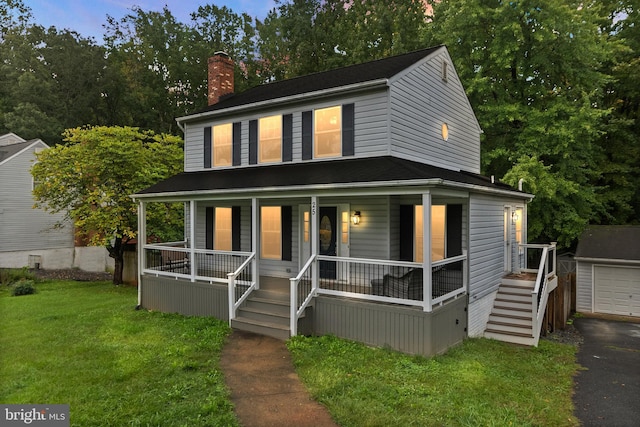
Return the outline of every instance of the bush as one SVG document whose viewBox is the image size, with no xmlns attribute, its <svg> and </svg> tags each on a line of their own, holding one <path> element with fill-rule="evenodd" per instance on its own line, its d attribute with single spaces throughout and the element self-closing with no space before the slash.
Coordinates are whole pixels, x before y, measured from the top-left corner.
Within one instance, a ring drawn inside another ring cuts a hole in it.
<svg viewBox="0 0 640 427">
<path fill-rule="evenodd" d="M 0 284 L 5 285 L 10 285 L 19 281 L 27 279 L 32 281 L 35 280 L 35 276 L 30 272 L 27 267 L 20 269 L 0 269 Z"/>
<path fill-rule="evenodd" d="M 34 286 L 34 281 L 32 280 L 23 279 L 23 280 L 18 281 L 15 285 L 12 290 L 12 295 L 17 296 L 33 294 L 37 291 Z"/>
</svg>

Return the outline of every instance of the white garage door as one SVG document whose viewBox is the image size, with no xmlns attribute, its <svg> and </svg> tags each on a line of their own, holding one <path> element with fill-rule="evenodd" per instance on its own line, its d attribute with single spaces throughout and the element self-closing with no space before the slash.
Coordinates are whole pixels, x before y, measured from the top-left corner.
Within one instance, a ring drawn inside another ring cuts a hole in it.
<svg viewBox="0 0 640 427">
<path fill-rule="evenodd" d="M 594 266 L 594 273 L 595 303 L 595 312 L 613 314 L 632 316 L 640 316 L 640 268 L 625 267 Z"/>
</svg>

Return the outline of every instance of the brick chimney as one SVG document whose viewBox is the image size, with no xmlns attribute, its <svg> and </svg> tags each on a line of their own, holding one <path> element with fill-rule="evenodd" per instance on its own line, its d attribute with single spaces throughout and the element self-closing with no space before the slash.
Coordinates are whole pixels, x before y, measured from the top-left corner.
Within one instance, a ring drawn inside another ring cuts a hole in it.
<svg viewBox="0 0 640 427">
<path fill-rule="evenodd" d="M 234 92 L 234 62 L 225 52 L 216 52 L 213 57 L 208 59 L 208 105 L 216 104 L 223 96 Z"/>
</svg>

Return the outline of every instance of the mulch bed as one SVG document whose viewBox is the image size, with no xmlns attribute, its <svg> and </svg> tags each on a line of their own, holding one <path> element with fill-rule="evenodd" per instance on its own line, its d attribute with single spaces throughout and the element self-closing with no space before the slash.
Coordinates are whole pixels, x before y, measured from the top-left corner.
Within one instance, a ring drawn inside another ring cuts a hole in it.
<svg viewBox="0 0 640 427">
<path fill-rule="evenodd" d="M 65 280 L 88 281 L 111 281 L 113 278 L 113 274 L 104 272 L 90 272 L 77 269 L 43 270 L 45 269 L 31 269 L 30 271 L 36 278 L 44 280 Z"/>
</svg>

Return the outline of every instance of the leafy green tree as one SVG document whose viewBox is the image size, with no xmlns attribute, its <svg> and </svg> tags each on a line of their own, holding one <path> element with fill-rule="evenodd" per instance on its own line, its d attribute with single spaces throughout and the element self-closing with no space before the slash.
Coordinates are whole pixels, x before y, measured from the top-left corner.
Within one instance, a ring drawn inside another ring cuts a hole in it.
<svg viewBox="0 0 640 427">
<path fill-rule="evenodd" d="M 601 152 L 598 142 L 603 130 L 603 123 L 609 112 L 602 104 L 603 90 L 610 78 L 602 66 L 613 47 L 610 41 L 600 30 L 599 25 L 604 15 L 597 2 L 541 0 L 516 0 L 507 2 L 499 0 L 442 0 L 433 4 L 433 20 L 428 32 L 432 43 L 445 43 L 449 49 L 484 132 L 482 150 L 482 169 L 485 174 L 498 176 L 514 186 L 524 178 L 524 190 L 536 195 L 529 209 L 529 236 L 531 240 L 558 241 L 561 246 L 569 246 L 589 222 L 596 221 L 605 209 L 597 183 L 601 174 L 597 164 Z"/>
<path fill-rule="evenodd" d="M 179 172 L 183 163 L 182 141 L 178 137 L 127 127 L 85 127 L 65 130 L 64 143 L 43 151 L 37 155 L 37 161 L 32 168 L 32 174 L 37 185 L 33 192 L 37 206 L 55 214 L 62 212 L 75 225 L 77 233 L 89 237 L 91 245 L 104 246 L 115 261 L 113 284 L 121 284 L 125 245 L 137 236 L 137 205 L 130 195 Z M 183 209 L 179 206 L 158 206 L 149 210 L 148 221 L 150 233 L 166 241 L 178 240 L 183 235 Z"/>
</svg>

